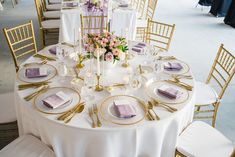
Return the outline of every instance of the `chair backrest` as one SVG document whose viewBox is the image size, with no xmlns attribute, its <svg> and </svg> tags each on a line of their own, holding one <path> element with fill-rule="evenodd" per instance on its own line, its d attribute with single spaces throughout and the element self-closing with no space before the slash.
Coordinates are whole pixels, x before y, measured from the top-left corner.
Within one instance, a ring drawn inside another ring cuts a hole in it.
<svg viewBox="0 0 235 157">
<path fill-rule="evenodd" d="M 162 49 L 166 51 L 169 49 L 173 34 L 175 28 L 175 24 L 172 25 L 158 22 L 148 19 L 147 30 L 145 34 L 145 41 L 150 44 L 154 45 L 156 47 Z"/>
<path fill-rule="evenodd" d="M 217 55 L 215 59 L 208 77 L 206 83 L 210 83 L 212 80 L 213 79 L 220 88 L 219 89 L 218 97 L 220 100 L 223 96 L 228 85 L 232 79 L 234 75 L 235 71 L 235 57 L 226 49 L 225 49 L 223 44 L 222 43 L 218 51 Z"/>
<path fill-rule="evenodd" d="M 148 0 L 148 3 L 146 13 L 146 19 L 149 19 L 147 18 L 152 19 L 153 19 L 153 18 L 157 4 L 157 1 L 159 0 Z"/>
<path fill-rule="evenodd" d="M 134 8 L 132 9 L 138 10 L 139 2 L 139 0 L 131 0 L 131 6 Z"/>
<path fill-rule="evenodd" d="M 140 0 L 138 8 L 138 12 L 140 13 L 141 16 L 139 17 L 142 18 L 144 17 L 144 12 L 146 1 L 147 0 Z"/>
<path fill-rule="evenodd" d="M 24 56 L 37 53 L 37 49 L 35 37 L 34 32 L 33 24 L 32 20 L 27 23 L 11 28 L 4 28 L 3 30 L 4 32 L 13 57 L 16 70 L 17 72 L 19 68 L 19 66 L 18 59 Z"/>
<path fill-rule="evenodd" d="M 44 21 L 43 14 L 43 9 L 44 11 L 43 7 L 43 3 L 42 5 L 43 0 L 33 0 L 35 1 L 35 5 L 38 17 L 39 22 L 39 26 L 42 27 L 41 22 Z"/>
<path fill-rule="evenodd" d="M 88 33 L 94 33 L 99 34 L 103 32 L 103 30 L 108 30 L 108 17 L 106 16 L 85 16 L 81 15 L 80 18 L 81 16 L 81 26 L 82 36 L 83 36 Z"/>
</svg>

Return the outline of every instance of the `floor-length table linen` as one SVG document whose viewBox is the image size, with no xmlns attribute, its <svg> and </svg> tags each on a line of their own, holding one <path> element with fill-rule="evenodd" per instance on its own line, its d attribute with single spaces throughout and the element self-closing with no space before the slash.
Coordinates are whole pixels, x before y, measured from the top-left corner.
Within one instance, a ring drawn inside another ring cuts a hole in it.
<svg viewBox="0 0 235 157">
<path fill-rule="evenodd" d="M 177 141 L 177 137 L 184 127 L 188 125 L 192 120 L 194 109 L 194 98 L 195 92 L 190 92 L 190 96 L 187 102 L 177 105 L 179 111 L 174 113 L 170 113 L 163 109 L 159 108 L 155 108 L 156 113 L 161 117 L 161 121 L 149 121 L 145 120 L 141 123 L 131 126 L 119 126 L 106 122 L 102 119 L 103 127 L 95 129 L 91 128 L 90 118 L 89 118 L 87 109 L 81 114 L 74 117 L 70 123 L 65 124 L 56 120 L 57 115 L 51 115 L 40 113 L 31 102 L 26 102 L 21 98 L 34 90 L 28 90 L 18 91 L 16 86 L 15 93 L 17 117 L 20 134 L 24 134 L 29 133 L 39 137 L 45 143 L 52 147 L 58 157 L 73 157 L 77 156 L 82 157 L 156 157 L 173 157 Z M 98 106 L 102 99 L 110 95 L 106 92 L 95 92 L 94 94 L 96 98 L 95 100 Z M 144 57 L 140 56 L 135 60 L 130 61 L 130 65 L 137 65 L 143 61 Z M 60 78 L 56 77 L 51 80 L 52 84 L 51 86 L 61 86 L 61 83 L 57 80 Z M 146 99 L 145 92 L 137 91 L 134 95 L 140 98 Z M 119 63 L 114 70 L 121 73 L 126 71 Z M 107 76 L 117 80 L 121 78 L 111 73 Z M 41 61 L 32 57 L 27 61 Z M 56 66 L 58 62 L 51 62 L 49 63 Z M 16 85 L 21 82 L 16 78 Z M 68 80 L 67 86 L 70 85 Z"/>
</svg>

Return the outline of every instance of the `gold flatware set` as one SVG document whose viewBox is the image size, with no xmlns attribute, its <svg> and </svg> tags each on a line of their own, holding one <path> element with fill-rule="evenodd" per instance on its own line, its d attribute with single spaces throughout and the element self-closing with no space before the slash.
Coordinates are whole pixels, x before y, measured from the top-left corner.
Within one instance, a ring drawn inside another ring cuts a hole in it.
<svg viewBox="0 0 235 157">
<path fill-rule="evenodd" d="M 64 121 L 66 123 L 70 122 L 72 118 L 77 114 L 75 113 L 80 113 L 84 110 L 85 106 L 85 103 L 83 102 L 81 103 L 79 103 L 73 108 L 68 111 L 67 111 L 58 117 L 57 120 Z"/>
<path fill-rule="evenodd" d="M 152 102 L 154 106 L 159 106 L 164 108 L 170 112 L 173 112 L 171 113 L 178 111 L 177 109 L 168 105 L 164 103 L 162 103 L 154 99 L 152 99 L 152 101 L 150 102 Z"/>
<path fill-rule="evenodd" d="M 194 87 L 186 83 L 182 82 L 178 80 L 164 80 L 169 83 L 174 84 L 185 89 L 189 91 L 192 91 L 193 88 Z"/>
<path fill-rule="evenodd" d="M 34 55 L 34 57 L 39 58 L 45 60 L 52 61 L 56 61 L 56 58 L 49 56 L 37 53 L 37 54 Z"/>
<path fill-rule="evenodd" d="M 155 59 L 160 60 L 165 60 L 163 61 L 172 60 L 176 60 L 176 57 L 172 56 L 159 56 Z"/>
<path fill-rule="evenodd" d="M 44 60 L 43 61 L 38 63 L 39 62 L 28 63 L 26 63 L 22 66 L 26 67 L 29 66 L 33 64 L 44 65 L 42 64 L 47 64 L 47 60 L 46 59 Z"/>
<path fill-rule="evenodd" d="M 23 90 L 31 88 L 38 88 L 44 85 L 47 85 L 51 82 L 45 81 L 47 82 L 43 82 L 31 83 L 22 84 L 18 85 L 18 89 L 21 90 Z"/>
<path fill-rule="evenodd" d="M 156 113 L 153 108 L 153 103 L 152 105 L 151 101 L 148 101 L 147 106 L 146 104 L 147 110 L 147 114 L 146 115 L 148 119 L 148 120 L 152 121 L 156 120 L 160 120 L 160 118 Z"/>
<path fill-rule="evenodd" d="M 30 94 L 24 97 L 25 100 L 28 101 L 29 101 L 35 97 L 42 92 L 47 91 L 45 90 L 49 88 L 49 85 L 41 85 L 43 86 L 39 87 L 39 91 L 38 89 L 37 91 Z"/>
<path fill-rule="evenodd" d="M 88 113 L 92 121 L 92 128 L 101 127 L 102 125 L 102 124 L 99 118 L 98 113 L 98 109 L 96 104 L 93 104 L 93 106 L 89 108 L 88 109 Z"/>
</svg>

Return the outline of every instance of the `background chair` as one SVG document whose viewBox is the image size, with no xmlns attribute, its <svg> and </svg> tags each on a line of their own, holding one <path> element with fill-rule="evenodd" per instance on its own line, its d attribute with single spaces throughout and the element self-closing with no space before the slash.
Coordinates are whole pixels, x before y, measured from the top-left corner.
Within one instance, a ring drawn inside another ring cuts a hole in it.
<svg viewBox="0 0 235 157">
<path fill-rule="evenodd" d="M 173 35 L 175 28 L 175 24 L 172 25 L 158 22 L 154 21 L 148 19 L 147 29 L 146 31 L 145 42 L 149 43 L 149 44 L 153 45 L 161 50 L 163 50 L 168 51 Z"/>
<path fill-rule="evenodd" d="M 147 8 L 142 10 L 142 13 L 140 17 L 137 21 L 137 29 L 136 33 L 137 31 L 136 39 L 139 40 L 143 41 L 144 39 L 145 34 L 147 26 L 147 23 L 148 19 L 153 20 L 154 15 L 157 5 L 157 0 L 148 0 Z M 140 3 L 141 8 L 143 7 L 143 3 L 145 7 L 145 2 L 143 2 L 143 0 Z M 144 11 L 145 9 L 145 13 Z"/>
<path fill-rule="evenodd" d="M 0 94 L 0 131 L 0 149 L 1 149 L 8 144 L 14 140 L 18 137 L 18 129 L 17 125 L 15 109 L 14 98 L 14 94 L 13 92 L 10 92 L 6 93 Z"/>
<path fill-rule="evenodd" d="M 218 109 L 223 96 L 228 86 L 234 75 L 235 71 L 235 58 L 229 51 L 225 49 L 223 44 L 221 44 L 214 62 L 208 77 L 206 83 L 198 82 L 195 83 L 196 99 L 196 104 L 195 119 L 212 119 L 212 126 L 215 127 L 215 125 Z M 217 91 L 208 84 L 213 83 L 215 84 L 213 85 L 217 85 L 218 89 Z M 212 114 L 213 115 L 208 115 L 208 114 Z"/>
<path fill-rule="evenodd" d="M 60 19 L 60 10 L 56 11 L 58 10 L 54 11 L 46 11 L 46 9 L 44 9 L 43 4 L 43 0 L 37 0 L 37 4 L 35 5 L 37 10 L 39 10 L 41 15 L 43 16 L 41 17 L 45 20 L 56 19 Z"/>
<path fill-rule="evenodd" d="M 55 155 L 53 151 L 47 146 L 35 137 L 31 135 L 24 135 L 18 138 L 8 145 L 1 150 L 0 151 L 0 156 L 3 157 L 55 157 Z"/>
<path fill-rule="evenodd" d="M 99 34 L 103 32 L 103 30 L 108 30 L 108 20 L 107 16 L 84 16 L 82 15 L 80 16 L 81 20 L 81 26 L 82 36 L 86 35 L 88 33 L 95 33 Z"/>
<path fill-rule="evenodd" d="M 49 38 L 49 34 L 51 38 L 53 34 L 54 36 L 55 34 L 55 38 L 57 38 L 58 37 L 60 21 L 61 20 L 55 19 L 45 20 L 47 19 L 43 18 L 42 7 L 43 7 L 41 3 L 41 0 L 35 0 L 35 4 L 37 12 L 39 24 L 41 36 L 42 44 L 43 48 L 46 44 L 46 37 Z"/>
<path fill-rule="evenodd" d="M 207 124 L 203 122 L 197 121 L 195 121 L 186 128 L 179 137 L 178 140 L 176 150 L 176 156 L 185 157 L 234 157 L 234 147 L 233 143 L 218 131 Z"/>
<path fill-rule="evenodd" d="M 19 58 L 23 58 L 23 57 L 31 55 L 37 53 L 37 49 L 36 42 L 35 38 L 33 25 L 32 21 L 27 22 L 29 23 L 24 24 L 11 28 L 5 28 L 3 29 L 9 46 L 11 51 L 12 56 L 14 61 L 16 72 L 19 70 Z"/>
</svg>

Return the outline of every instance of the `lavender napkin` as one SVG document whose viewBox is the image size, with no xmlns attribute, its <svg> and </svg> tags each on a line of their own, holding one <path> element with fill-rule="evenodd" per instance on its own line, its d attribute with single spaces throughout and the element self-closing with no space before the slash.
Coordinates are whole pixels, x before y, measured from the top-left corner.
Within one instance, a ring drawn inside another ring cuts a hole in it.
<svg viewBox="0 0 235 157">
<path fill-rule="evenodd" d="M 28 78 L 34 78 L 41 77 L 45 77 L 49 74 L 47 74 L 47 69 L 45 68 L 27 68 L 25 71 L 25 76 Z"/>
<path fill-rule="evenodd" d="M 119 7 L 128 7 L 128 4 L 120 4 Z"/>
<path fill-rule="evenodd" d="M 159 88 L 157 90 L 158 93 L 170 99 L 175 99 L 180 97 L 182 93 L 178 90 L 172 87 L 166 86 L 168 85 L 164 85 Z"/>
<path fill-rule="evenodd" d="M 45 105 L 50 108 L 55 109 L 61 106 L 70 101 L 70 97 L 63 92 L 61 91 L 60 91 L 55 94 L 53 94 L 49 96 L 42 100 L 44 105 Z"/>
<path fill-rule="evenodd" d="M 114 102 L 114 107 L 118 117 L 121 118 L 131 118 L 135 116 L 136 116 L 136 114 L 135 110 L 132 110 L 134 109 L 130 106 L 129 102 L 122 100 L 117 100 L 115 101 Z"/>
<path fill-rule="evenodd" d="M 56 46 L 54 46 L 50 48 L 49 51 L 51 54 L 56 55 Z"/>
<path fill-rule="evenodd" d="M 137 45 L 144 47 L 147 45 L 144 43 L 138 43 Z"/>
<path fill-rule="evenodd" d="M 179 63 L 172 63 L 168 62 L 164 64 L 164 69 L 170 71 L 179 71 L 183 68 L 181 64 Z"/>
<path fill-rule="evenodd" d="M 66 3 L 65 2 L 65 7 L 77 7 L 78 5 L 78 3 L 70 2 Z"/>
</svg>

